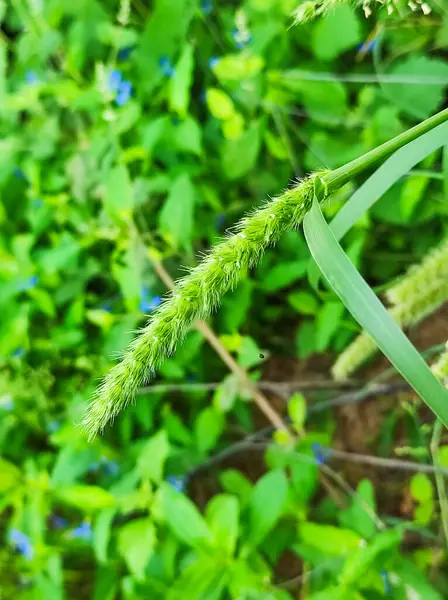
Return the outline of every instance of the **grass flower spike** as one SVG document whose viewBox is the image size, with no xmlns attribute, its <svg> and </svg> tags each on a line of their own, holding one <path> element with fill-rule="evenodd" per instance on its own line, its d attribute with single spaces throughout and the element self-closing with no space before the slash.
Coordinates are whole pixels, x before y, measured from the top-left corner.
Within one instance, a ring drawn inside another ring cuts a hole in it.
<svg viewBox="0 0 448 600">
<path fill-rule="evenodd" d="M 234 233 L 216 245 L 207 257 L 184 278 L 178 282 L 169 298 L 154 312 L 150 320 L 127 350 L 121 362 L 116 365 L 105 378 L 98 390 L 83 420 L 83 426 L 91 439 L 134 398 L 138 388 L 151 378 L 164 360 L 172 355 L 194 319 L 207 317 L 217 308 L 223 295 L 237 284 L 242 274 L 257 264 L 266 248 L 275 244 L 283 233 L 299 224 L 310 207 L 313 199 L 315 178 L 324 174 L 321 172 L 302 181 L 239 222 Z"/>
<path fill-rule="evenodd" d="M 441 354 L 437 360 L 431 367 L 432 370 L 436 377 L 445 383 L 445 385 L 448 389 L 448 341 L 446 344 L 445 351 Z"/>
</svg>

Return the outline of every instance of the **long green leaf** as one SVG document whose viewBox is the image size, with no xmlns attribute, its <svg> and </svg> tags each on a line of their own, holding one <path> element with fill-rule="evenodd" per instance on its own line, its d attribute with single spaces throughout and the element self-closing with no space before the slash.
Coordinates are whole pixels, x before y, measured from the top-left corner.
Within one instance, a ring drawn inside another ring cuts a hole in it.
<svg viewBox="0 0 448 600">
<path fill-rule="evenodd" d="M 378 168 L 375 172 L 353 195 L 350 199 L 339 211 L 330 224 L 331 229 L 336 239 L 340 240 L 360 217 L 400 178 L 408 173 L 410 169 L 420 162 L 427 156 L 439 148 L 447 144 L 448 136 L 448 123 L 444 123 L 424 134 L 397 151 Z"/>
<path fill-rule="evenodd" d="M 448 392 L 437 380 L 418 352 L 393 319 L 346 255 L 323 217 L 317 198 L 315 197 L 311 209 L 304 218 L 304 230 L 306 239 L 314 259 L 330 285 L 356 320 L 368 333 L 390 361 L 446 426 L 448 426 Z"/>
</svg>

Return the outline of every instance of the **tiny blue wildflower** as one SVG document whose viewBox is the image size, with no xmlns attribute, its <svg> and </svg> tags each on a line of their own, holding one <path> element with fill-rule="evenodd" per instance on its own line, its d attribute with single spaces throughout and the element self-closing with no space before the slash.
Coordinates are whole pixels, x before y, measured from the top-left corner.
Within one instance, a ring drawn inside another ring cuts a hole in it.
<svg viewBox="0 0 448 600">
<path fill-rule="evenodd" d="M 91 523 L 87 521 L 83 521 L 82 523 L 72 530 L 71 534 L 73 538 L 80 539 L 88 541 L 92 538 L 92 532 Z"/>
<path fill-rule="evenodd" d="M 0 410 L 2 410 L 6 412 L 11 412 L 14 408 L 14 402 L 13 398 L 10 393 L 0 397 Z"/>
<path fill-rule="evenodd" d="M 25 80 L 28 84 L 32 85 L 33 84 L 38 83 L 39 79 L 35 71 L 33 70 L 27 70 L 25 74 Z"/>
<path fill-rule="evenodd" d="M 108 87 L 111 92 L 118 92 L 121 84 L 122 82 L 122 73 L 118 70 L 112 70 L 109 74 L 108 83 Z"/>
<path fill-rule="evenodd" d="M 251 39 L 251 35 L 246 31 L 239 31 L 238 29 L 234 29 L 232 32 L 232 38 L 234 39 L 237 49 L 241 50 L 243 49 L 250 43 Z"/>
<path fill-rule="evenodd" d="M 23 170 L 19 167 L 15 167 L 13 171 L 13 176 L 17 179 L 22 180 L 28 183 L 27 177 L 26 176 Z"/>
<path fill-rule="evenodd" d="M 24 281 L 22 280 L 18 285 L 18 291 L 27 291 L 35 287 L 38 283 L 39 279 L 36 275 L 31 275 L 28 279 Z"/>
<path fill-rule="evenodd" d="M 118 90 L 115 101 L 118 106 L 124 106 L 128 102 L 131 97 L 132 89 L 132 83 L 126 80 L 123 80 L 120 84 Z"/>
<path fill-rule="evenodd" d="M 57 515 L 52 515 L 51 518 L 51 522 L 53 526 L 57 529 L 62 529 L 67 527 L 68 523 L 64 518 Z"/>
<path fill-rule="evenodd" d="M 44 204 L 43 200 L 39 198 L 37 198 L 32 201 L 31 205 L 33 209 L 40 209 Z"/>
<path fill-rule="evenodd" d="M 33 558 L 33 548 L 29 537 L 22 532 L 15 529 L 10 530 L 9 538 L 16 551 L 22 555 L 29 560 Z"/>
<path fill-rule="evenodd" d="M 390 582 L 388 570 L 383 569 L 380 571 L 380 575 L 383 582 L 385 595 L 390 596 L 392 590 Z"/>
<path fill-rule="evenodd" d="M 216 217 L 216 228 L 219 229 L 225 224 L 226 217 L 222 214 L 218 214 Z"/>
<path fill-rule="evenodd" d="M 135 47 L 136 46 L 126 46 L 119 49 L 117 56 L 118 61 L 123 62 L 129 59 L 129 58 Z"/>
<path fill-rule="evenodd" d="M 90 464 L 88 468 L 88 472 L 92 473 L 98 471 L 100 467 L 100 463 L 98 462 L 94 462 Z"/>
<path fill-rule="evenodd" d="M 357 46 L 357 50 L 360 51 L 367 53 L 375 51 L 374 50 L 378 44 L 378 38 L 374 38 L 370 40 L 362 43 Z"/>
<path fill-rule="evenodd" d="M 201 10 L 204 15 L 208 15 L 213 9 L 213 5 L 211 1 L 209 0 L 203 0 L 201 4 Z"/>
<path fill-rule="evenodd" d="M 162 56 L 159 60 L 159 66 L 164 76 L 168 77 L 172 77 L 174 73 L 174 69 L 168 56 Z"/>
<path fill-rule="evenodd" d="M 141 312 L 151 312 L 157 308 L 161 304 L 162 300 L 161 296 L 154 296 L 149 299 L 149 295 L 150 289 L 146 286 L 142 286 L 140 293 L 140 299 L 139 308 Z"/>
<path fill-rule="evenodd" d="M 185 490 L 186 484 L 185 477 L 179 476 L 175 476 L 171 475 L 166 478 L 167 483 L 169 483 L 176 491 L 180 492 L 184 492 Z"/>
<path fill-rule="evenodd" d="M 314 443 L 311 445 L 311 449 L 314 455 L 317 465 L 322 465 L 324 464 L 326 460 L 322 445 L 319 443 Z"/>
<path fill-rule="evenodd" d="M 47 426 L 47 430 L 49 433 L 53 433 L 57 432 L 60 428 L 61 426 L 61 422 L 58 420 L 53 420 L 49 422 Z"/>
<path fill-rule="evenodd" d="M 118 474 L 119 470 L 119 464 L 114 461 L 112 461 L 104 457 L 101 457 L 101 462 L 103 469 L 103 470 L 106 475 L 115 476 Z"/>
<path fill-rule="evenodd" d="M 12 357 L 15 358 L 21 359 L 25 354 L 25 349 L 22 347 L 17 347 L 12 353 Z"/>
<path fill-rule="evenodd" d="M 219 58 L 215 56 L 211 57 L 210 57 L 209 61 L 209 65 L 210 69 L 212 69 L 216 67 L 219 62 Z"/>
</svg>

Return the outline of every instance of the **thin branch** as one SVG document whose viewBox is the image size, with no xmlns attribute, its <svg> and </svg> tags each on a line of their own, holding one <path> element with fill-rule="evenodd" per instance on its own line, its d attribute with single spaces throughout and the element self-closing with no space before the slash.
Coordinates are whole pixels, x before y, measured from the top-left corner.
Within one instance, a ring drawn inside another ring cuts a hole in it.
<svg viewBox="0 0 448 600">
<path fill-rule="evenodd" d="M 288 428 L 279 414 L 273 409 L 265 395 L 261 392 L 250 378 L 244 369 L 240 367 L 233 357 L 223 345 L 217 336 L 207 323 L 202 320 L 197 319 L 194 323 L 195 327 L 204 337 L 231 371 L 238 377 L 244 386 L 252 395 L 254 401 L 266 417 L 273 425 L 277 429 L 288 432 Z M 174 282 L 161 263 L 154 259 L 150 259 L 155 270 L 161 279 L 170 290 L 174 287 Z"/>
</svg>

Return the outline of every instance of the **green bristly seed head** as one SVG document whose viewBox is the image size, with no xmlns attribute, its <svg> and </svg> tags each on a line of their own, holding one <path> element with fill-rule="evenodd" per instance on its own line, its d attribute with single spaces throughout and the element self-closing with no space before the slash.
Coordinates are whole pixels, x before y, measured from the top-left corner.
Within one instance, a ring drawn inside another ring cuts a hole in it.
<svg viewBox="0 0 448 600">
<path fill-rule="evenodd" d="M 273 199 L 238 223 L 233 234 L 216 245 L 207 257 L 184 278 L 177 283 L 170 297 L 155 312 L 138 336 L 127 349 L 121 362 L 116 365 L 105 378 L 89 407 L 83 422 L 83 426 L 91 439 L 128 404 L 133 400 L 138 389 L 153 376 L 165 359 L 173 354 L 178 344 L 183 338 L 194 319 L 207 317 L 217 308 L 224 294 L 235 287 L 243 274 L 258 263 L 266 248 L 275 244 L 283 233 L 299 224 L 310 207 L 313 199 L 315 178 L 327 172 L 321 172 L 302 181 L 278 197 Z"/>
<path fill-rule="evenodd" d="M 437 360 L 431 367 L 432 370 L 436 377 L 442 381 L 444 381 L 447 388 L 448 388 L 448 342 L 447 342 L 445 351 L 441 354 Z"/>
</svg>

